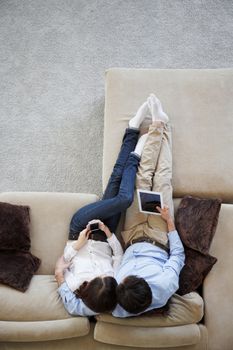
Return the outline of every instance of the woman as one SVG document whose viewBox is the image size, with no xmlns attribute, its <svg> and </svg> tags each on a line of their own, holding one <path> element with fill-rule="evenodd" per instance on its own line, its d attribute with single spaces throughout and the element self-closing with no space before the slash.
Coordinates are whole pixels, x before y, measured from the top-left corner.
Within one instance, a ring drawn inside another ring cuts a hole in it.
<svg viewBox="0 0 233 350">
<path fill-rule="evenodd" d="M 123 251 L 120 243 L 114 234 L 112 234 L 107 226 L 99 220 L 92 220 L 79 234 L 77 240 L 68 241 L 64 251 L 64 261 L 71 264 L 69 267 L 64 273 L 64 277 L 69 289 L 75 293 L 89 308 L 97 312 L 111 311 L 115 307 L 116 301 L 116 293 L 115 293 L 117 284 L 114 278 L 114 272 L 119 265 L 123 254 Z M 93 225 L 98 225 L 98 230 L 93 231 L 89 228 Z M 100 235 L 101 240 L 98 239 L 98 235 Z"/>
<path fill-rule="evenodd" d="M 114 234 L 120 218 L 121 212 L 125 211 L 132 203 L 134 195 L 134 189 L 136 173 L 147 134 L 143 135 L 138 141 L 139 129 L 140 125 L 148 113 L 148 105 L 146 101 L 139 109 L 136 114 L 129 122 L 129 127 L 126 129 L 121 148 L 115 165 L 102 199 L 100 201 L 84 206 L 75 213 L 71 221 L 70 227 L 69 240 L 64 252 L 64 260 L 60 259 L 56 265 L 55 274 L 56 279 L 59 285 L 59 293 L 68 312 L 72 314 L 87 316 L 94 315 L 101 312 L 109 312 L 113 310 L 117 304 L 116 293 L 117 284 L 113 274 L 120 262 L 122 254 L 122 249 L 119 242 Z M 65 296 L 67 289 L 76 291 L 71 294 L 69 300 Z M 95 232 L 91 231 L 91 224 L 98 223 L 98 227 Z"/>
</svg>

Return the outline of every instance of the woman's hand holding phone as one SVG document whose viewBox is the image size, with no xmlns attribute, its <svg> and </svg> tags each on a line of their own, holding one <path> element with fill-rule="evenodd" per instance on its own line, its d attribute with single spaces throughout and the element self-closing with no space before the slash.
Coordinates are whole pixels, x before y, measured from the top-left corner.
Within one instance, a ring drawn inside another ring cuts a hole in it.
<svg viewBox="0 0 233 350">
<path fill-rule="evenodd" d="M 85 228 L 85 229 L 81 231 L 77 240 L 73 243 L 73 247 L 75 250 L 79 250 L 87 243 L 89 236 L 91 232 L 88 228 Z"/>
<path fill-rule="evenodd" d="M 87 228 L 89 228 L 90 230 L 91 225 L 96 224 L 98 224 L 98 228 L 106 234 L 107 238 L 109 238 L 113 235 L 112 234 L 109 229 L 101 220 L 97 219 L 93 220 L 92 220 L 88 223 Z"/>
</svg>

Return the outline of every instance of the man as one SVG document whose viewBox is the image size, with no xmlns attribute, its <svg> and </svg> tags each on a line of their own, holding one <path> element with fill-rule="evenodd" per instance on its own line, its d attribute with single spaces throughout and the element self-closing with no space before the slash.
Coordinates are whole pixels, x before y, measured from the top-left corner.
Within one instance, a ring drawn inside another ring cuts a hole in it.
<svg viewBox="0 0 233 350">
<path fill-rule="evenodd" d="M 164 208 L 157 208 L 161 215 L 146 214 L 139 212 L 136 193 L 133 203 L 126 213 L 125 226 L 122 235 L 126 249 L 120 266 L 116 274 L 116 279 L 118 283 L 117 292 L 118 304 L 112 314 L 117 317 L 125 317 L 134 316 L 147 311 L 164 306 L 178 288 L 179 278 L 180 271 L 184 265 L 184 251 L 182 243 L 175 228 L 174 221 L 171 179 L 172 172 L 171 132 L 168 122 L 168 117 L 164 112 L 160 102 L 153 94 L 148 99 L 148 105 L 152 115 L 152 124 L 149 129 L 148 135 L 148 139 L 144 147 L 136 179 L 136 189 L 151 190 L 162 193 L 165 205 Z"/>
</svg>

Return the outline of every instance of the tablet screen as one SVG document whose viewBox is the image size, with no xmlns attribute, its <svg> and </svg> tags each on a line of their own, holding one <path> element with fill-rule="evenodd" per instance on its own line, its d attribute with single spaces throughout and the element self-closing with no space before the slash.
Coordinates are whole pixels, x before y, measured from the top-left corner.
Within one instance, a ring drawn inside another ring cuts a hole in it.
<svg viewBox="0 0 233 350">
<path fill-rule="evenodd" d="M 156 206 L 163 208 L 163 206 L 162 193 L 143 190 L 138 189 L 137 191 L 138 197 L 139 209 L 140 211 L 146 213 L 151 214 L 162 215 L 157 211 Z"/>
</svg>

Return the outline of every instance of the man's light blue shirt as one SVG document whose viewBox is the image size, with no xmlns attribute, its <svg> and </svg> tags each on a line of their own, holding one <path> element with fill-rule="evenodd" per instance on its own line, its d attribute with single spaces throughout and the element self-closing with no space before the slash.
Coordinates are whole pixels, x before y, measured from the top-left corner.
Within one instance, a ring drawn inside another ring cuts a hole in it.
<svg viewBox="0 0 233 350">
<path fill-rule="evenodd" d="M 118 283 L 121 283 L 128 275 L 134 275 L 145 279 L 152 291 L 152 303 L 144 312 L 151 310 L 155 308 L 159 308 L 165 305 L 170 297 L 175 293 L 179 286 L 179 275 L 184 263 L 185 258 L 183 246 L 178 234 L 177 231 L 173 231 L 168 234 L 169 241 L 170 255 L 164 250 L 150 243 L 136 243 L 129 247 L 124 254 L 123 259 L 115 277 Z M 135 314 L 131 314 L 126 311 L 118 304 L 112 314 L 116 317 L 123 317 L 136 316 Z"/>
<path fill-rule="evenodd" d="M 168 234 L 170 250 L 170 254 L 158 247 L 149 243 L 136 243 L 129 247 L 124 254 L 123 259 L 117 272 L 115 277 L 118 283 L 121 283 L 128 275 L 135 275 L 145 279 L 151 288 L 152 294 L 152 304 L 143 312 L 151 310 L 155 308 L 159 308 L 165 305 L 170 297 L 175 293 L 178 288 L 179 274 L 184 264 L 185 255 L 183 246 L 178 234 L 177 231 L 173 231 Z M 74 293 L 70 290 L 65 282 L 59 287 L 58 291 L 63 301 L 65 308 L 71 315 L 90 316 L 97 314 L 86 306 L 81 299 L 77 298 Z M 112 314 L 116 317 L 123 317 L 136 316 L 135 314 L 131 314 L 126 311 L 119 305 L 117 305 Z"/>
</svg>

